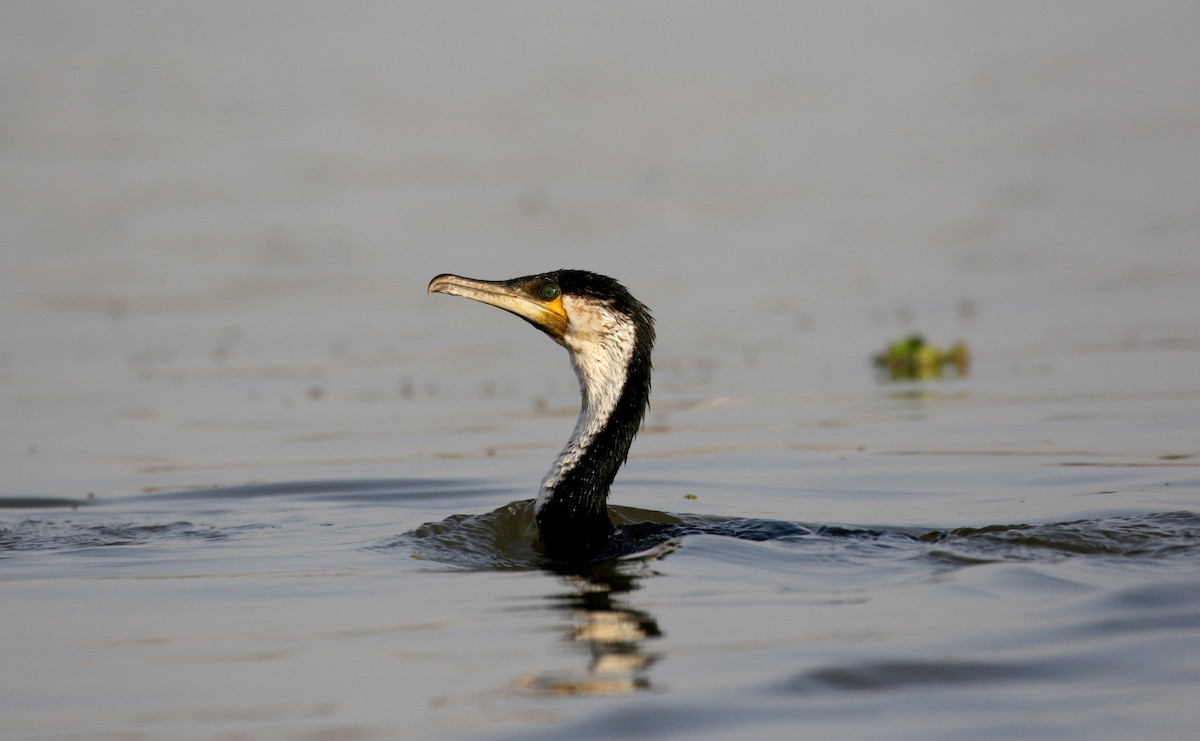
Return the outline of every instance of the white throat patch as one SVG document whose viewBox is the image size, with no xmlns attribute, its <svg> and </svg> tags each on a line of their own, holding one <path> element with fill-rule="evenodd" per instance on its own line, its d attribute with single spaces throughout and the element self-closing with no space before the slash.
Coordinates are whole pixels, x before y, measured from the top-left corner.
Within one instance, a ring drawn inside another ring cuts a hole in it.
<svg viewBox="0 0 1200 741">
<path fill-rule="evenodd" d="M 580 384 L 582 400 L 581 412 L 571 437 L 543 480 L 535 505 L 535 512 L 540 511 L 566 473 L 575 466 L 612 414 L 626 382 L 627 368 L 635 347 L 636 335 L 634 324 L 602 302 L 570 296 L 563 296 L 563 305 L 570 320 L 561 342 L 569 351 L 572 365 Z"/>
</svg>

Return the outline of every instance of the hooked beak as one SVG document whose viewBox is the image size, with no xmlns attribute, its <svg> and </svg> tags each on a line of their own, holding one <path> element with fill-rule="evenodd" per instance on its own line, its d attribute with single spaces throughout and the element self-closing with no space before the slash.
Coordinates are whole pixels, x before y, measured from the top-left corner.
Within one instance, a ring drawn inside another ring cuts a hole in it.
<svg viewBox="0 0 1200 741">
<path fill-rule="evenodd" d="M 521 317 L 543 331 L 557 342 L 561 342 L 567 328 L 568 318 L 560 295 L 548 302 L 531 293 L 522 283 L 515 281 L 483 281 L 450 274 L 441 274 L 432 279 L 427 288 L 429 293 L 440 293 L 467 298 L 497 307 Z"/>
</svg>

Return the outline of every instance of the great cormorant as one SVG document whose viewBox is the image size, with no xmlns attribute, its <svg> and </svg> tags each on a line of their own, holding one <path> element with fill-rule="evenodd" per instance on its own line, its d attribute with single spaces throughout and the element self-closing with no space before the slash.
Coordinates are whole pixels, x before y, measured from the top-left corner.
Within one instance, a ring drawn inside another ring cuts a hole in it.
<svg viewBox="0 0 1200 741">
<path fill-rule="evenodd" d="M 602 554 L 614 530 L 606 500 L 612 483 L 629 450 L 647 409 L 651 382 L 651 352 L 656 333 L 650 311 L 614 279 L 588 271 L 560 270 L 503 281 L 483 281 L 447 274 L 434 277 L 427 291 L 464 297 L 499 307 L 528 321 L 567 349 L 582 392 L 581 411 L 572 435 L 543 480 L 534 507 L 537 527 L 548 554 L 556 559 L 583 560 Z"/>
</svg>

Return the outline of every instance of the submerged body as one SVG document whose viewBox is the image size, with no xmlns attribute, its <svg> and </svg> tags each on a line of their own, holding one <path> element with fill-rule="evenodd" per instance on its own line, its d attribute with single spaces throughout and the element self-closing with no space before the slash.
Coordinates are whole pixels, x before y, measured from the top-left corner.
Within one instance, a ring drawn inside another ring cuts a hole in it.
<svg viewBox="0 0 1200 741">
<path fill-rule="evenodd" d="M 483 281 L 445 274 L 431 280 L 428 291 L 465 297 L 502 308 L 525 319 L 567 349 L 582 392 L 581 410 L 574 432 L 544 478 L 535 501 L 535 522 L 545 549 L 554 559 L 585 560 L 605 552 L 614 529 L 607 505 L 608 491 L 630 448 L 648 406 L 652 369 L 650 357 L 655 337 L 653 320 L 648 309 L 612 278 L 581 270 L 561 270 L 504 281 Z"/>
</svg>

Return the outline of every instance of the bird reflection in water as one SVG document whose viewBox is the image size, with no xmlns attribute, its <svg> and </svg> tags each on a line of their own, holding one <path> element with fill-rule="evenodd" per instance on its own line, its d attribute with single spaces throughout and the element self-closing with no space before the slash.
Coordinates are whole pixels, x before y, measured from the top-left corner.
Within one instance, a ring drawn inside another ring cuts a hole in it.
<svg viewBox="0 0 1200 741">
<path fill-rule="evenodd" d="M 551 671 L 519 678 L 516 684 L 519 691 L 540 695 L 617 695 L 649 690 L 652 684 L 646 672 L 658 657 L 645 651 L 645 642 L 662 636 L 655 618 L 647 612 L 630 606 L 625 595 L 638 589 L 639 575 L 622 571 L 629 563 L 609 562 L 585 571 L 555 569 L 569 590 L 549 597 L 554 607 L 569 615 L 569 624 L 565 630 L 565 638 L 587 649 L 590 660 L 584 671 Z"/>
</svg>

